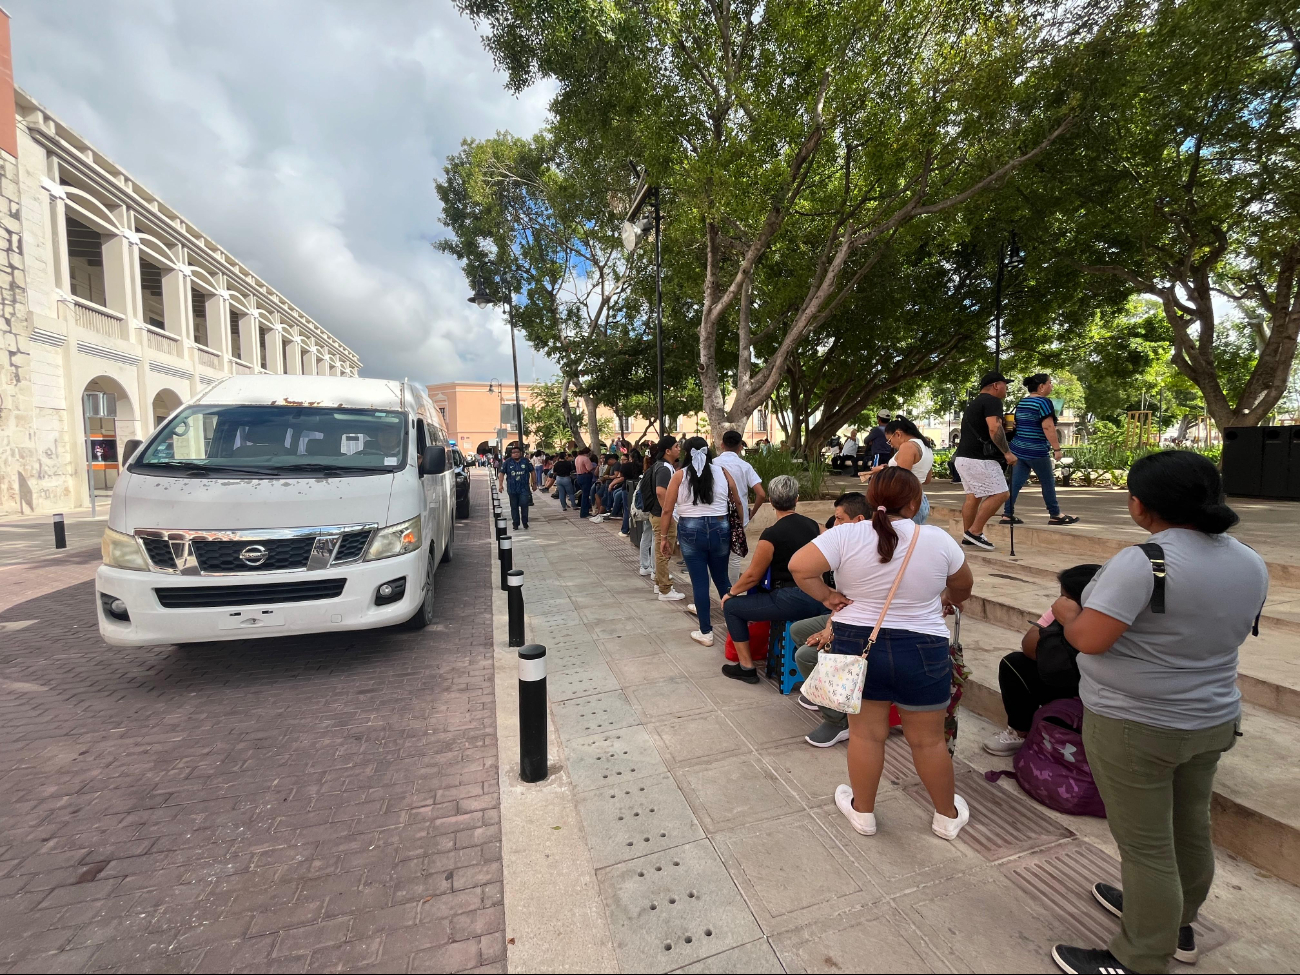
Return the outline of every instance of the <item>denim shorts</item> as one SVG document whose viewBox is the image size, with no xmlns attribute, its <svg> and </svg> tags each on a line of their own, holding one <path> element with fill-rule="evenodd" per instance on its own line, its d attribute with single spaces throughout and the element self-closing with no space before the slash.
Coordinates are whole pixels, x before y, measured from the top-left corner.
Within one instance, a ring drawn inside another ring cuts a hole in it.
<svg viewBox="0 0 1300 975">
<path fill-rule="evenodd" d="M 867 672 L 862 696 L 863 700 L 889 702 L 909 711 L 942 711 L 947 709 L 951 697 L 952 667 L 948 638 L 899 629 L 882 628 L 868 656 Z M 860 655 L 866 647 L 872 627 L 833 622 L 831 652 Z"/>
</svg>

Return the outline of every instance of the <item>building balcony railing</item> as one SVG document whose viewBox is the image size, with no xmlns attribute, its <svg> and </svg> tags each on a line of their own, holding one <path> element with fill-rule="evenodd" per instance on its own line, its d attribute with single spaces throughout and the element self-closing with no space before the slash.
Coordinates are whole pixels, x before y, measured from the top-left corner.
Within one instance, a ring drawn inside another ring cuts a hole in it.
<svg viewBox="0 0 1300 975">
<path fill-rule="evenodd" d="M 146 346 L 152 351 L 164 353 L 179 358 L 183 358 L 183 344 L 180 337 L 146 324 L 143 328 L 146 338 Z"/>
<path fill-rule="evenodd" d="M 59 316 L 83 329 L 121 340 L 129 340 L 129 331 L 124 315 L 90 301 L 69 295 L 69 304 L 60 306 L 69 310 Z"/>
<path fill-rule="evenodd" d="M 196 360 L 198 364 L 212 370 L 221 370 L 222 362 L 220 354 L 205 347 L 201 346 L 195 346 Z"/>
<path fill-rule="evenodd" d="M 252 365 L 237 359 L 231 359 L 231 367 L 233 374 L 240 375 L 245 375 L 254 373 L 254 369 Z"/>
</svg>

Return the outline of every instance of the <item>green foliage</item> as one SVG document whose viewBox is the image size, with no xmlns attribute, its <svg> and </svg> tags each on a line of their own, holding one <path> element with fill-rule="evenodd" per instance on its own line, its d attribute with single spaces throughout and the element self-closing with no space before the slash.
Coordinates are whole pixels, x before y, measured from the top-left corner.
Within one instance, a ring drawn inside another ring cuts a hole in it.
<svg viewBox="0 0 1300 975">
<path fill-rule="evenodd" d="M 800 484 L 800 496 L 802 500 L 819 500 L 825 487 L 828 467 L 820 457 L 802 458 L 794 456 L 787 448 L 771 448 L 750 451 L 745 455 L 765 484 L 777 476 L 787 475 L 796 477 Z"/>
<path fill-rule="evenodd" d="M 526 405 L 524 409 L 525 426 L 534 442 L 548 451 L 552 451 L 569 439 L 569 431 L 560 407 L 560 381 L 542 383 L 534 383 L 532 387 L 532 396 L 542 404 L 536 407 Z"/>
</svg>

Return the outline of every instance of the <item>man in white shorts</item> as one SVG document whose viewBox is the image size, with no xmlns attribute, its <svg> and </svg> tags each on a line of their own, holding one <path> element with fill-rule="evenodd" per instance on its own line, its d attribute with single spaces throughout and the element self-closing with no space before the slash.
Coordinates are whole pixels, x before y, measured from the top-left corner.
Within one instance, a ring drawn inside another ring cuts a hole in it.
<svg viewBox="0 0 1300 975">
<path fill-rule="evenodd" d="M 992 551 L 995 547 L 983 534 L 985 524 L 1009 497 L 1009 491 L 1003 467 L 996 458 L 999 451 L 1009 466 L 1017 462 L 1009 447 L 1004 426 L 1004 400 L 1007 393 L 1007 379 L 998 372 L 989 372 L 982 377 L 980 393 L 969 404 L 963 414 L 959 444 L 953 461 L 966 493 L 962 511 L 964 534 L 961 544 Z"/>
</svg>

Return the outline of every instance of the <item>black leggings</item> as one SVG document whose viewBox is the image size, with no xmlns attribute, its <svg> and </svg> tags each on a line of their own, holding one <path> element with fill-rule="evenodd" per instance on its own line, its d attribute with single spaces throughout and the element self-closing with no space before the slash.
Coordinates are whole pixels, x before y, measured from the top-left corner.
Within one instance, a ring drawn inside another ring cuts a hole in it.
<svg viewBox="0 0 1300 975">
<path fill-rule="evenodd" d="M 1037 662 L 1019 650 L 1008 654 L 1002 658 L 999 668 L 999 684 L 1009 727 L 1023 734 L 1028 732 L 1034 715 L 1039 708 L 1052 701 L 1077 696 L 1077 688 L 1055 689 L 1043 683 L 1038 673 Z"/>
</svg>

